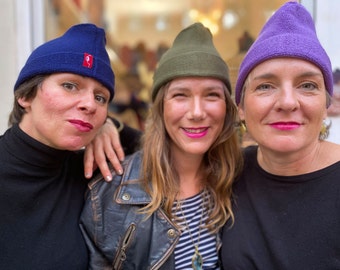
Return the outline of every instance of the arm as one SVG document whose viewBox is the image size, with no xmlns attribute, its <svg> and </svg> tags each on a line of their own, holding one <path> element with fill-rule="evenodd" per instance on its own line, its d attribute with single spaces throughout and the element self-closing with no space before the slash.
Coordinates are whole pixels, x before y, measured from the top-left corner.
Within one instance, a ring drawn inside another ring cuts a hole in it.
<svg viewBox="0 0 340 270">
<path fill-rule="evenodd" d="M 89 253 L 89 258 L 88 269 L 91 270 L 96 270 L 94 269 L 103 270 L 111 270 L 112 266 L 107 260 L 97 249 L 97 248 L 89 236 L 86 232 L 85 228 L 81 225 L 80 225 L 84 238 L 86 242 Z"/>
<path fill-rule="evenodd" d="M 100 251 L 95 242 L 96 234 L 96 229 L 98 225 L 96 219 L 95 213 L 93 211 L 94 208 L 90 193 L 92 191 L 88 191 L 86 195 L 86 202 L 84 206 L 80 221 L 80 228 L 84 237 L 89 253 L 89 258 L 88 269 L 94 270 L 95 269 L 101 270 L 112 269 L 112 265 L 111 264 Z"/>
<path fill-rule="evenodd" d="M 84 172 L 86 178 L 91 178 L 94 170 L 98 166 L 102 174 L 107 181 L 111 181 L 112 177 L 111 173 L 108 167 L 107 159 L 109 160 L 118 174 L 122 174 L 123 171 L 120 162 L 124 160 L 124 152 L 120 142 L 119 134 L 118 130 L 111 120 L 107 119 L 105 123 L 96 136 L 91 142 L 90 144 L 86 146 L 84 158 Z"/>
<path fill-rule="evenodd" d="M 108 166 L 108 160 L 111 164 L 118 175 L 123 173 L 123 169 L 120 162 L 124 160 L 124 152 L 127 154 L 131 154 L 139 149 L 139 143 L 142 132 L 127 126 L 113 118 L 111 120 L 109 117 L 92 142 L 86 147 L 84 158 L 84 172 L 86 178 L 91 178 L 94 170 L 98 167 L 106 180 L 111 182 L 112 176 Z M 121 144 L 120 138 L 123 140 Z"/>
</svg>

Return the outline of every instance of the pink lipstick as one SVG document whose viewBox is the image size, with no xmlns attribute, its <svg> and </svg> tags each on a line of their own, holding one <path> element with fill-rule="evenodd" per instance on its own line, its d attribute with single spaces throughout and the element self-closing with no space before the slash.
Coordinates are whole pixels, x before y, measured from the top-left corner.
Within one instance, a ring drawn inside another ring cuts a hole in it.
<svg viewBox="0 0 340 270">
<path fill-rule="evenodd" d="M 70 120 L 68 121 L 80 131 L 83 132 L 88 132 L 92 130 L 93 128 L 93 127 L 90 123 L 79 120 Z"/>
<path fill-rule="evenodd" d="M 203 137 L 207 134 L 208 130 L 208 128 L 206 127 L 200 128 L 183 128 L 185 135 L 191 138 L 199 138 Z"/>
<path fill-rule="evenodd" d="M 299 128 L 302 125 L 296 122 L 276 122 L 269 125 L 272 127 L 280 130 L 291 130 Z"/>
</svg>

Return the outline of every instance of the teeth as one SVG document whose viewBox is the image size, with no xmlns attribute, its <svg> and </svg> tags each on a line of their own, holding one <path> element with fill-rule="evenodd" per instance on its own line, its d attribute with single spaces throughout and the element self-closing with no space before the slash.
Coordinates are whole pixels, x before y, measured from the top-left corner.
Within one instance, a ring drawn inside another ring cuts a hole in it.
<svg viewBox="0 0 340 270">
<path fill-rule="evenodd" d="M 194 129 L 186 128 L 185 130 L 190 133 L 196 133 L 197 134 L 202 132 L 206 129 L 204 128 L 198 129 Z"/>
</svg>

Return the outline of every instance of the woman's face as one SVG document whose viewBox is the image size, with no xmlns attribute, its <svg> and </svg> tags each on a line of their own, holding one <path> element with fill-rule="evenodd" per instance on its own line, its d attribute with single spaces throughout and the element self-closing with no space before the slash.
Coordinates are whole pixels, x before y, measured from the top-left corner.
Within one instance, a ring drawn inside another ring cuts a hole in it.
<svg viewBox="0 0 340 270">
<path fill-rule="evenodd" d="M 39 141 L 53 148 L 67 150 L 77 150 L 86 145 L 93 139 L 95 135 L 106 119 L 110 92 L 102 84 L 91 78 L 68 73 L 59 73 L 48 76 L 38 88 L 36 97 L 31 100 L 18 99 L 18 102 L 26 111 L 20 124 L 21 129 L 29 135 Z"/>
<path fill-rule="evenodd" d="M 283 152 L 294 152 L 317 143 L 323 120 L 326 118 L 326 92 L 323 75 L 320 69 L 310 62 L 294 58 L 279 58 L 266 61 L 260 64 L 251 71 L 245 84 L 244 101 L 239 107 L 239 111 L 240 119 L 245 120 L 249 133 L 260 146 L 272 151 Z"/>
<path fill-rule="evenodd" d="M 171 148 L 174 155 L 178 154 L 183 155 L 196 155 L 203 156 L 215 141 L 223 129 L 226 112 L 225 89 L 223 83 L 219 80 L 211 78 L 186 77 L 173 80 L 166 91 L 164 99 L 164 115 L 165 127 L 171 139 Z"/>
</svg>

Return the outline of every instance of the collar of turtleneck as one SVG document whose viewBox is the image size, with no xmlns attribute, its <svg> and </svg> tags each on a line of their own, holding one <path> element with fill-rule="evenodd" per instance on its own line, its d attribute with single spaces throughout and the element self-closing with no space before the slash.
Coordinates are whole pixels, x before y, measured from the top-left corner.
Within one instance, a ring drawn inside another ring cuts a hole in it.
<svg viewBox="0 0 340 270">
<path fill-rule="evenodd" d="M 24 163 L 40 167 L 52 169 L 57 168 L 64 162 L 67 155 L 70 154 L 70 151 L 63 150 L 59 150 L 48 146 L 36 140 L 30 136 L 20 129 L 17 123 L 16 125 L 6 131 L 2 139 L 4 143 L 4 148 L 12 155 Z"/>
</svg>

